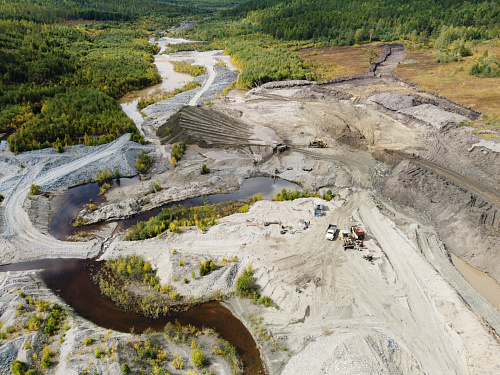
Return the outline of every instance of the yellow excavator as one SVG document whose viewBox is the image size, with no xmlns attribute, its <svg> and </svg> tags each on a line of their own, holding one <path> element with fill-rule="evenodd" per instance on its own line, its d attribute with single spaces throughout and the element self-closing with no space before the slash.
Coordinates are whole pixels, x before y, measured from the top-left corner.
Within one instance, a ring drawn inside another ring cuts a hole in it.
<svg viewBox="0 0 500 375">
<path fill-rule="evenodd" d="M 314 148 L 322 148 L 327 147 L 327 142 L 322 140 L 323 139 L 316 138 L 316 139 L 312 141 L 309 143 L 309 147 Z"/>
</svg>

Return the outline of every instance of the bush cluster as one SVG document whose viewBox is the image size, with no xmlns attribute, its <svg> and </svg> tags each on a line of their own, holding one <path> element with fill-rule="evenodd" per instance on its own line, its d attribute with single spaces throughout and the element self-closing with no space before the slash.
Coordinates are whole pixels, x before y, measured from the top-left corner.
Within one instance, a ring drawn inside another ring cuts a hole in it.
<svg viewBox="0 0 500 375">
<path fill-rule="evenodd" d="M 200 262 L 199 272 L 200 276 L 204 276 L 208 274 L 216 269 L 216 266 L 212 259 L 208 259 L 208 260 L 204 262 Z"/>
<path fill-rule="evenodd" d="M 192 65 L 190 62 L 186 61 L 171 61 L 176 72 L 185 73 L 195 77 L 206 73 L 206 67 L 202 65 Z"/>
<path fill-rule="evenodd" d="M 487 77 L 489 78 L 500 77 L 500 60 L 495 54 L 491 54 L 487 51 L 485 51 L 484 55 L 479 58 L 478 62 L 473 65 L 470 69 L 470 74 L 480 77 Z"/>
<path fill-rule="evenodd" d="M 96 177 L 98 182 L 104 182 L 112 179 L 113 177 L 113 173 L 108 169 L 106 169 L 96 173 Z"/>
<path fill-rule="evenodd" d="M 150 168 L 152 164 L 153 160 L 153 158 L 146 153 L 148 152 L 142 151 L 141 152 L 139 156 L 136 160 L 136 166 L 139 173 L 147 173 Z"/>
<path fill-rule="evenodd" d="M 258 200 L 258 197 L 252 198 L 245 201 L 234 201 L 202 206 L 190 207 L 186 207 L 179 205 L 166 208 L 162 210 L 160 214 L 151 218 L 147 221 L 141 221 L 128 230 L 124 240 L 142 240 L 154 237 L 159 235 L 168 229 L 172 232 L 180 232 L 180 227 L 197 226 L 204 231 L 208 225 L 212 226 L 216 224 L 216 219 L 222 217 L 230 215 L 237 212 L 241 212 L 244 207 L 248 212 L 248 206 Z"/>
<path fill-rule="evenodd" d="M 182 141 L 178 143 L 173 145 L 170 152 L 171 156 L 172 164 L 174 164 L 181 159 L 186 149 L 186 146 L 184 142 Z"/>
</svg>

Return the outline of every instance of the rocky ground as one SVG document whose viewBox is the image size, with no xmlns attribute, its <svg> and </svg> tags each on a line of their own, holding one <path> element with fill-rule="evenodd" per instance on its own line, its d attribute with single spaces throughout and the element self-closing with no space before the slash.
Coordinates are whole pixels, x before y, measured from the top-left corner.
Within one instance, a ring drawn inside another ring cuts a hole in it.
<svg viewBox="0 0 500 375">
<path fill-rule="evenodd" d="M 259 343 L 263 359 L 270 374 L 419 374 L 423 373 L 494 374 L 500 372 L 500 313 L 465 281 L 449 260 L 450 251 L 500 281 L 498 176 L 500 145 L 497 139 L 480 138 L 465 124 L 478 113 L 424 92 L 391 75 L 391 65 L 404 57 L 398 49 L 380 71 L 319 85 L 302 82 L 266 84 L 247 93 L 233 90 L 227 98 L 203 109 L 203 122 L 191 116 L 170 118 L 158 109 L 147 109 L 157 129 L 165 124 L 189 139 L 186 153 L 174 167 L 168 159 L 169 144 L 162 145 L 151 131 L 148 136 L 155 141 L 155 166 L 148 180 L 108 192 L 107 201 L 95 211 L 82 210 L 79 215 L 90 222 L 120 218 L 187 197 L 236 189 L 246 177 L 277 175 L 314 191 L 323 187 L 333 190 L 334 200 L 325 203 L 325 216 L 312 218 L 312 197 L 288 202 L 259 201 L 247 212 L 224 217 L 205 232 L 193 227 L 140 242 L 113 241 L 101 257 L 110 258 L 132 254 L 141 255 L 154 265 L 162 282 L 169 282 L 183 295 L 200 296 L 217 290 L 234 291 L 234 273 L 251 264 L 264 295 L 270 296 L 280 309 L 267 308 L 237 299 L 228 299 L 228 307 L 245 323 Z M 44 215 L 28 217 L 31 199 L 26 198 L 31 182 L 50 190 L 86 180 L 102 167 L 128 172 L 141 148 L 122 138 L 112 144 L 98 148 L 79 147 L 74 155 L 60 155 L 48 150 L 15 156 L 1 149 L 0 192 L 4 197 L 0 238 L 2 263 L 36 258 L 65 256 L 88 257 L 100 251 L 100 241 L 72 243 L 58 241 L 40 230 Z M 364 249 L 343 251 L 340 241 L 326 241 L 324 235 L 329 222 L 346 229 L 352 223 L 362 223 L 368 234 Z M 205 280 L 185 284 L 178 278 L 196 268 L 196 259 L 235 257 L 239 260 Z M 14 358 L 26 358 L 19 338 L 2 341 L 3 367 Z M 3 274 L 4 286 L 27 278 L 38 294 L 43 288 L 31 272 Z M 2 296 L 2 323 L 9 326 L 17 299 L 16 292 Z M 312 221 L 308 230 L 280 234 L 283 225 L 297 231 L 299 218 Z M 290 148 L 282 154 L 272 154 L 272 142 L 285 142 Z M 328 142 L 328 148 L 312 149 L 307 146 L 316 137 Z M 190 132 L 204 131 L 212 137 L 209 145 L 202 137 L 189 136 Z M 68 365 L 63 360 L 53 368 L 55 373 L 67 373 Z M 151 181 L 159 181 L 163 189 L 155 193 L 148 188 Z M 178 258 L 194 259 L 188 268 L 179 265 Z M 201 164 L 206 164 L 211 173 L 201 176 Z M 101 372 L 120 373 L 111 365 Z M 259 335 L 258 321 L 269 335 Z M 46 289 L 44 298 L 57 299 Z M 229 127 L 228 116 L 239 126 Z M 87 321 L 86 326 L 105 334 Z"/>
</svg>

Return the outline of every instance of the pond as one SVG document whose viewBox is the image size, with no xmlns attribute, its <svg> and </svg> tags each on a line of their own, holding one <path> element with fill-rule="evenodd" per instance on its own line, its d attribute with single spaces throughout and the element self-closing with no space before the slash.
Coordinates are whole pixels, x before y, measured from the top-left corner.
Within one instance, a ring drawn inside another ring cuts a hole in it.
<svg viewBox="0 0 500 375">
<path fill-rule="evenodd" d="M 490 276 L 486 273 L 482 272 L 471 266 L 463 260 L 452 254 L 451 255 L 452 263 L 464 277 L 481 295 L 500 311 L 500 286 L 495 279 Z"/>
<path fill-rule="evenodd" d="M 198 197 L 170 203 L 147 212 L 145 212 L 132 218 L 118 221 L 118 230 L 126 230 L 140 221 L 145 221 L 154 216 L 158 215 L 162 209 L 176 205 L 181 205 L 188 207 L 201 206 L 205 204 L 212 204 L 250 198 L 255 195 L 261 193 L 263 199 L 270 199 L 284 188 L 289 190 L 302 189 L 299 185 L 279 178 L 261 177 L 245 179 L 238 191 Z M 68 189 L 63 193 L 63 199 L 60 211 L 53 216 L 50 226 L 49 233 L 60 240 L 65 240 L 67 236 L 71 235 L 80 230 L 90 231 L 98 229 L 102 224 L 91 225 L 74 229 L 71 223 L 78 209 L 89 203 L 90 198 L 96 204 L 102 202 L 102 198 L 99 197 L 99 183 L 92 183 Z M 118 186 L 124 186 L 137 182 L 137 178 L 133 179 L 125 179 L 121 178 Z"/>
<path fill-rule="evenodd" d="M 77 211 L 85 205 L 89 204 L 90 200 L 95 204 L 101 203 L 106 199 L 99 195 L 101 183 L 96 182 L 77 186 L 68 189 L 63 192 L 62 202 L 57 213 L 53 214 L 49 227 L 49 233 L 60 240 L 66 240 L 68 236 L 72 235 L 76 232 L 81 230 L 81 228 L 74 228 L 71 223 Z M 125 178 L 115 179 L 108 182 L 111 186 L 111 188 L 122 187 L 136 183 L 140 180 L 137 176 L 130 178 Z M 92 228 L 86 228 L 89 230 Z"/>
<path fill-rule="evenodd" d="M 51 289 L 80 316 L 104 328 L 129 333 L 132 329 L 136 333 L 140 333 L 149 328 L 159 332 L 163 331 L 164 326 L 169 322 L 173 323 L 177 320 L 183 325 L 189 324 L 198 328 L 209 327 L 220 333 L 220 337 L 231 343 L 236 349 L 245 366 L 245 373 L 250 375 L 265 374 L 259 351 L 253 338 L 244 325 L 227 309 L 218 302 L 212 302 L 196 306 L 187 311 L 156 319 L 146 318 L 135 313 L 116 307 L 109 299 L 102 297 L 98 286 L 93 283 L 90 278 L 91 271 L 99 267 L 103 262 L 87 259 L 44 259 L 40 260 L 0 266 L 0 272 L 42 269 L 41 276 L 46 285 Z"/>
</svg>

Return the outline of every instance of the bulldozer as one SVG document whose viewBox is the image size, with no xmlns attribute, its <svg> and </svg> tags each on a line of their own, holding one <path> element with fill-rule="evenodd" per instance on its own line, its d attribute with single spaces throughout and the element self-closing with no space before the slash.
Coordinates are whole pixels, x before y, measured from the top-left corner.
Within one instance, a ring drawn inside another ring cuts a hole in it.
<svg viewBox="0 0 500 375">
<path fill-rule="evenodd" d="M 355 246 L 351 238 L 350 239 L 349 231 L 345 230 L 343 230 L 340 232 L 339 239 L 343 241 L 343 245 L 344 249 L 345 250 L 350 248 L 351 250 Z"/>
<path fill-rule="evenodd" d="M 314 148 L 322 148 L 327 147 L 327 142 L 322 140 L 322 139 L 317 138 L 309 143 L 309 147 Z"/>
</svg>

